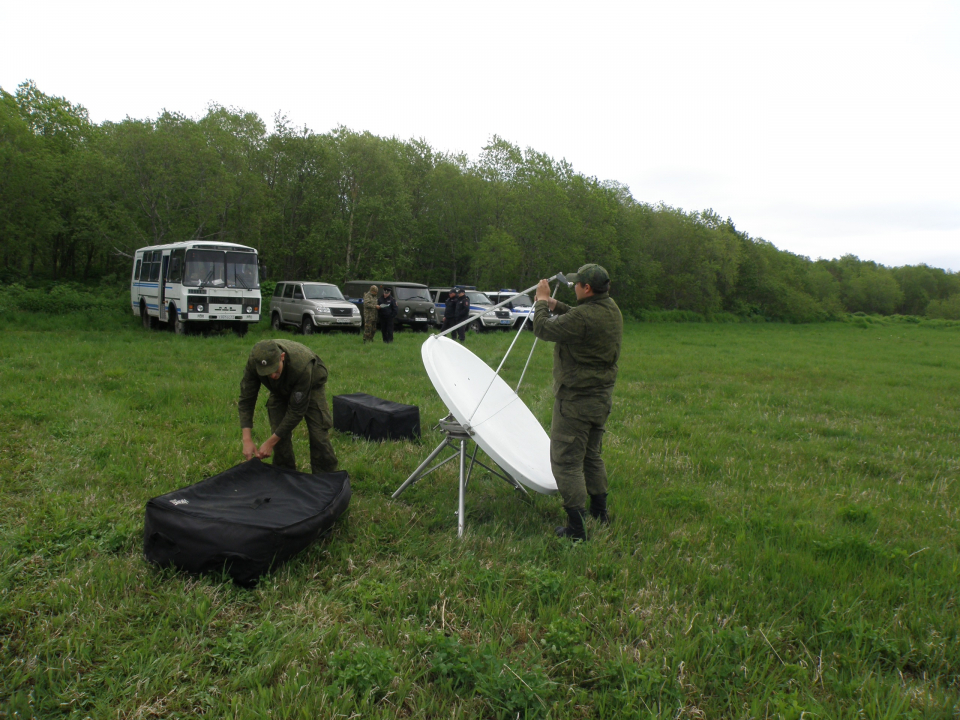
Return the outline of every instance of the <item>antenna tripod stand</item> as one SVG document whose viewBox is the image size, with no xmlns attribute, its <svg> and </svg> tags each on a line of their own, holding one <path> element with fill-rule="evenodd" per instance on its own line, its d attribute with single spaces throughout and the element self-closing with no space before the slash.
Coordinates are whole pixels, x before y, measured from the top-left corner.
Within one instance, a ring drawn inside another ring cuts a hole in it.
<svg viewBox="0 0 960 720">
<path fill-rule="evenodd" d="M 479 447 L 474 441 L 474 450 L 470 460 L 469 470 L 466 466 L 466 454 L 467 444 L 473 433 L 469 426 L 465 427 L 455 419 L 451 413 L 439 421 L 439 427 L 445 432 L 445 437 L 423 462 L 392 495 L 392 499 L 396 499 L 412 484 L 459 456 L 459 501 L 457 514 L 458 520 L 458 537 L 462 537 L 465 529 L 465 497 L 469 481 L 475 463 L 530 497 L 525 488 L 519 483 L 508 475 L 497 471 L 475 458 Z M 460 449 L 428 470 L 424 470 L 446 447 L 458 444 Z"/>
</svg>

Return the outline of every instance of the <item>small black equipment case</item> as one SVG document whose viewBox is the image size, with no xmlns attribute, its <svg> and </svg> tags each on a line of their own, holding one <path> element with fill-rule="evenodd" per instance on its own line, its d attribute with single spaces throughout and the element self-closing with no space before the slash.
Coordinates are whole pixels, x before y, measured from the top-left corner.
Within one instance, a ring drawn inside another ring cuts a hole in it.
<svg viewBox="0 0 960 720">
<path fill-rule="evenodd" d="M 334 428 L 339 431 L 356 434 L 370 440 L 393 440 L 404 439 L 419 440 L 421 435 L 419 410 L 418 406 L 402 404 L 385 400 L 363 393 L 354 393 L 333 396 L 333 410 Z"/>
<path fill-rule="evenodd" d="M 255 458 L 193 485 L 149 500 L 146 505 L 144 536 L 144 554 L 147 560 L 160 566 L 172 566 L 192 572 L 214 572 L 224 570 L 240 585 L 253 585 L 263 573 L 287 560 L 329 531 L 336 520 L 348 508 L 351 492 L 348 474 L 343 471 L 313 475 L 263 463 Z"/>
</svg>

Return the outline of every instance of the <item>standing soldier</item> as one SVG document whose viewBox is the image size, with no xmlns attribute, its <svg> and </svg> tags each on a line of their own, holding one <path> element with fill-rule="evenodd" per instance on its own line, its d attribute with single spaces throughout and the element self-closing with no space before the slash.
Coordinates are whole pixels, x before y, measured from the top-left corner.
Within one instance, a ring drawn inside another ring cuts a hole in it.
<svg viewBox="0 0 960 720">
<path fill-rule="evenodd" d="M 376 285 L 372 285 L 363 298 L 364 327 L 363 336 L 363 342 L 372 341 L 376 330 L 377 314 L 377 301 L 378 289 Z"/>
<path fill-rule="evenodd" d="M 328 431 L 332 426 L 332 418 L 325 399 L 325 387 L 328 371 L 321 359 L 309 348 L 297 342 L 286 340 L 262 340 L 254 346 L 247 361 L 241 383 L 238 405 L 244 456 L 248 461 L 254 457 L 265 459 L 274 453 L 274 465 L 295 470 L 296 464 L 291 437 L 294 428 L 305 418 L 309 436 L 311 472 L 315 473 L 336 471 L 338 461 L 328 436 Z M 261 384 L 270 390 L 267 407 L 272 434 L 259 448 L 251 437 L 255 408 Z"/>
<path fill-rule="evenodd" d="M 383 296 L 378 306 L 381 331 L 382 338 L 384 343 L 389 343 L 393 342 L 393 338 L 394 319 L 398 313 L 396 300 L 393 298 L 391 288 L 384 287 L 383 292 Z"/>
<path fill-rule="evenodd" d="M 542 279 L 537 287 L 533 330 L 536 337 L 555 343 L 553 375 L 554 404 L 550 437 L 551 467 L 568 516 L 568 526 L 555 529 L 558 536 L 579 540 L 587 539 L 584 524 L 588 494 L 590 500 L 589 513 L 601 523 L 609 523 L 606 502 L 608 489 L 606 469 L 601 456 L 603 435 L 612 404 L 612 395 L 617 376 L 623 329 L 622 315 L 613 299 L 609 297 L 610 280 L 607 271 L 599 265 L 588 263 L 566 278 L 573 283 L 578 305 L 573 308 L 550 297 L 549 281 Z"/>
</svg>

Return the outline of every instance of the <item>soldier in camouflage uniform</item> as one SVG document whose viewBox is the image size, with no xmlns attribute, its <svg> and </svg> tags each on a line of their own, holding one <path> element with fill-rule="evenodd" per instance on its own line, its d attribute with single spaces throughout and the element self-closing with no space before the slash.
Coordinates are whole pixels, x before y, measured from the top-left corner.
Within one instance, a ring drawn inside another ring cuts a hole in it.
<svg viewBox="0 0 960 720">
<path fill-rule="evenodd" d="M 257 457 L 265 460 L 274 452 L 274 466 L 297 469 L 291 437 L 294 428 L 305 418 L 309 435 L 311 471 L 315 473 L 336 471 L 338 461 L 328 436 L 328 430 L 333 426 L 331 414 L 325 399 L 325 387 L 328 371 L 321 359 L 309 348 L 299 343 L 287 340 L 262 340 L 253 347 L 244 370 L 238 404 L 244 455 L 247 460 Z M 261 384 L 271 392 L 266 407 L 273 435 L 258 448 L 252 437 L 254 412 Z"/>
<path fill-rule="evenodd" d="M 554 404 L 551 431 L 551 467 L 568 516 L 568 526 L 557 528 L 557 535 L 577 540 L 586 540 L 584 523 L 589 495 L 589 513 L 602 523 L 610 522 L 606 507 L 607 476 L 601 453 L 606 420 L 610 412 L 622 341 L 623 322 L 619 308 L 609 294 L 610 280 L 605 268 L 590 263 L 567 277 L 574 285 L 578 305 L 573 308 L 551 297 L 548 281 L 542 279 L 537 287 L 533 331 L 538 338 L 555 343 L 553 376 Z"/>
<path fill-rule="evenodd" d="M 363 297 L 363 308 L 364 320 L 363 341 L 365 342 L 373 340 L 376 330 L 378 306 L 377 302 L 378 290 L 377 285 L 371 285 L 370 289 Z"/>
</svg>

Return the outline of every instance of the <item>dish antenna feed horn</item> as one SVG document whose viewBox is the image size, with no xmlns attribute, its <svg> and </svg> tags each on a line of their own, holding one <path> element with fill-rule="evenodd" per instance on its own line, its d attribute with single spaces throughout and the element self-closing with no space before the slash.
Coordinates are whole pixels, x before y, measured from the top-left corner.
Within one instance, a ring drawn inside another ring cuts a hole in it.
<svg viewBox="0 0 960 720">
<path fill-rule="evenodd" d="M 527 488 L 542 494 L 555 494 L 558 490 L 550 465 L 549 436 L 517 393 L 537 343 L 535 338 L 516 389 L 509 388 L 499 373 L 522 331 L 522 323 L 495 372 L 467 348 L 445 336 L 476 319 L 472 315 L 461 323 L 429 338 L 422 344 L 421 355 L 427 374 L 448 410 L 448 415 L 438 423 L 445 436 L 441 442 L 391 496 L 396 500 L 410 485 L 459 456 L 458 536 L 462 538 L 465 528 L 465 497 L 474 465 L 479 465 L 528 496 Z M 495 470 L 477 459 L 478 449 L 482 449 L 503 472 Z M 426 469 L 446 448 L 459 445 L 458 450 L 429 469 Z M 561 272 L 549 279 L 557 281 L 552 297 L 560 285 L 572 285 Z M 466 462 L 467 444 L 471 439 L 475 444 L 468 468 Z M 510 302 L 510 298 L 485 310 L 484 314 L 495 311 Z M 516 294 L 525 294 L 537 289 L 535 285 Z M 523 323 L 530 322 L 531 313 L 525 317 Z"/>
</svg>

